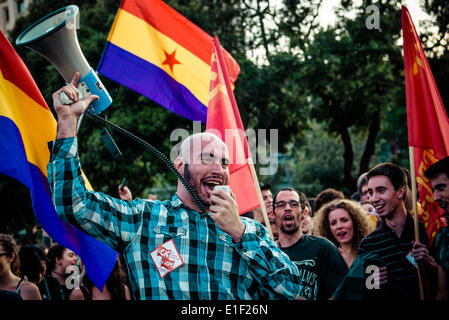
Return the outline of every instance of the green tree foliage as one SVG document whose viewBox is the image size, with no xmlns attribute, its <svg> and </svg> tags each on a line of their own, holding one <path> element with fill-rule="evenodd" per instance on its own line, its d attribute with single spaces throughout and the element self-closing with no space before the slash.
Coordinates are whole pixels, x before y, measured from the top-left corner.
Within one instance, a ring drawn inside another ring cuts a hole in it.
<svg viewBox="0 0 449 320">
<path fill-rule="evenodd" d="M 344 158 L 342 186 L 353 192 L 357 176 L 353 176 L 354 154 L 351 130 L 368 132 L 363 153 L 359 165 L 359 174 L 367 170 L 375 150 L 375 145 L 382 121 L 389 110 L 401 108 L 398 89 L 404 81 L 401 75 L 401 59 L 400 48 L 395 44 L 400 32 L 400 8 L 394 1 L 382 5 L 381 30 L 369 30 L 365 23 L 367 16 L 364 9 L 367 4 L 356 6 L 349 1 L 343 1 L 342 11 L 355 10 L 355 18 L 349 19 L 340 13 L 337 25 L 324 30 L 320 30 L 298 58 L 301 62 L 299 70 L 296 74 L 297 82 L 301 84 L 307 94 L 311 96 L 311 116 L 319 122 L 325 123 L 328 131 L 340 137 L 344 147 Z"/>
<path fill-rule="evenodd" d="M 296 139 L 288 145 L 286 152 L 280 159 L 279 169 L 276 175 L 266 178 L 266 183 L 270 183 L 279 187 L 290 186 L 294 186 L 305 193 L 310 198 L 314 198 L 318 193 L 327 188 L 333 188 L 343 191 L 348 198 L 354 193 L 348 188 L 340 184 L 343 179 L 343 172 L 341 169 L 344 164 L 344 157 L 343 153 L 344 147 L 341 139 L 336 138 L 335 134 L 329 133 L 324 122 L 319 124 L 316 120 L 310 120 L 310 130 L 306 131 L 304 136 Z M 355 161 L 359 161 L 362 154 L 367 133 L 355 132 L 352 128 L 350 131 L 353 142 Z M 352 174 L 358 174 L 354 169 Z"/>
<path fill-rule="evenodd" d="M 421 5 L 423 9 L 435 19 L 434 24 L 438 29 L 438 33 L 433 37 L 426 34 L 423 40 L 427 42 L 428 39 L 432 43 L 426 49 L 431 50 L 441 47 L 441 49 L 448 51 L 447 49 L 449 38 L 449 6 L 447 5 L 447 1 L 441 0 L 424 0 Z M 428 27 L 432 26 L 426 23 Z"/>
<path fill-rule="evenodd" d="M 277 23 L 279 34 L 287 39 L 287 44 L 288 52 L 293 53 L 298 52 L 303 53 L 314 36 L 320 29 L 318 19 L 319 10 L 322 4 L 323 0 L 302 1 L 300 0 L 285 0 L 281 2 L 283 4 L 279 9 L 279 16 L 283 17 Z"/>
<path fill-rule="evenodd" d="M 449 78 L 449 7 L 447 1 L 441 0 L 425 0 L 422 6 L 424 10 L 434 18 L 434 26 L 427 22 L 426 26 L 435 29 L 435 25 L 438 32 L 435 34 L 428 32 L 422 35 L 422 41 L 427 44 L 424 46 L 437 86 L 447 113 L 449 110 L 449 89 L 447 85 Z"/>
<path fill-rule="evenodd" d="M 298 60 L 290 55 L 286 54 L 272 55 L 270 65 L 256 66 L 251 62 L 246 60 L 241 63 L 241 68 L 246 71 L 240 75 L 238 84 L 235 92 L 239 107 L 242 117 L 247 124 L 246 128 L 263 129 L 274 128 L 278 130 L 278 136 L 280 151 L 283 151 L 288 142 L 291 142 L 296 135 L 302 134 L 304 130 L 308 128 L 306 120 L 308 112 L 307 105 L 305 101 L 306 97 L 301 89 L 299 88 L 300 84 L 295 80 L 291 71 L 299 68 Z"/>
</svg>

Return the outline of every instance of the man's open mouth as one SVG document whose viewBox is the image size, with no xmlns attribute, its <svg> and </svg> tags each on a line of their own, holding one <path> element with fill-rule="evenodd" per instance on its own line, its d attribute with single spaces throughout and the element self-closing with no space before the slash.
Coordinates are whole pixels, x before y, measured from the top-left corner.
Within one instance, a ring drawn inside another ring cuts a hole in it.
<svg viewBox="0 0 449 320">
<path fill-rule="evenodd" d="M 283 220 L 286 221 L 294 221 L 295 218 L 293 214 L 287 213 L 283 215 Z"/>
<path fill-rule="evenodd" d="M 213 178 L 209 177 L 204 179 L 201 181 L 202 184 L 208 192 L 209 194 L 213 190 L 215 186 L 219 185 L 223 185 L 223 180 L 220 178 Z"/>
<path fill-rule="evenodd" d="M 380 205 L 375 205 L 374 207 L 376 211 L 377 212 L 381 211 L 385 206 L 385 204 L 378 204 Z"/>
</svg>

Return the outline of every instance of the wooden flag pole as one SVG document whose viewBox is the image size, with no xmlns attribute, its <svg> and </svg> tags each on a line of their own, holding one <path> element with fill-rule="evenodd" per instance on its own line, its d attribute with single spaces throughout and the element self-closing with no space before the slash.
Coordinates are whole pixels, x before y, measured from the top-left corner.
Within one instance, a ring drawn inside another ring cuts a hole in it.
<svg viewBox="0 0 449 320">
<path fill-rule="evenodd" d="M 248 157 L 248 162 L 254 182 L 258 196 L 259 201 L 263 216 L 265 225 L 269 232 L 271 237 L 274 242 L 274 237 L 272 231 L 268 217 L 268 215 L 266 209 L 261 192 L 259 183 L 255 169 L 253 162 L 251 157 Z"/>
<path fill-rule="evenodd" d="M 420 242 L 419 226 L 418 213 L 417 203 L 416 178 L 415 168 L 414 153 L 414 147 L 410 146 L 409 147 L 410 171 L 412 190 L 412 199 L 413 213 L 414 225 L 415 241 Z M 418 267 L 418 273 L 419 291 L 421 300 L 425 300 L 424 290 L 422 278 L 422 268 Z"/>
</svg>

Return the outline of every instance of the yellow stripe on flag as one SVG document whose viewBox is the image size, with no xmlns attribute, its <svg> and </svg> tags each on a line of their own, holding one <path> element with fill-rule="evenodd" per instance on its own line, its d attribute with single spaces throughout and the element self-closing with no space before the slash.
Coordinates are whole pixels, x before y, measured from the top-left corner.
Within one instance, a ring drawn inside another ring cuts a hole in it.
<svg viewBox="0 0 449 320">
<path fill-rule="evenodd" d="M 5 79 L 0 70 L 0 104 L 3 106 L 0 109 L 0 116 L 4 116 L 12 120 L 18 128 L 21 134 L 24 145 L 27 158 L 29 162 L 35 165 L 47 176 L 47 166 L 50 156 L 47 143 L 55 139 L 56 133 L 56 122 L 52 114 L 32 99 L 11 82 Z"/>
<path fill-rule="evenodd" d="M 57 123 L 52 114 L 27 95 L 17 86 L 3 77 L 0 69 L 0 115 L 11 119 L 15 124 L 20 132 L 24 146 L 27 159 L 29 162 L 39 168 L 44 175 L 47 176 L 47 167 L 50 157 L 50 153 L 47 144 L 56 138 Z M 83 171 L 82 175 L 85 181 L 87 190 L 94 190 Z"/>
</svg>

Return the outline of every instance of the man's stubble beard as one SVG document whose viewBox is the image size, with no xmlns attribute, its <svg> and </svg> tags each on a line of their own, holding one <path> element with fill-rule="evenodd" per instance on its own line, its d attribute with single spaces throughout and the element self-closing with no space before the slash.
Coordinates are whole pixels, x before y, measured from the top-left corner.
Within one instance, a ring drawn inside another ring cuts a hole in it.
<svg viewBox="0 0 449 320">
<path fill-rule="evenodd" d="M 197 195 L 201 202 L 205 207 L 207 210 L 210 206 L 210 203 L 208 198 L 206 201 L 201 193 L 201 186 L 196 183 L 193 178 L 189 169 L 189 165 L 185 163 L 184 172 L 184 178 L 188 184 L 192 188 L 193 192 Z"/>
<path fill-rule="evenodd" d="M 295 234 L 299 229 L 300 226 L 297 223 L 296 226 L 290 229 L 286 229 L 281 222 L 280 229 L 284 234 L 291 235 Z"/>
</svg>

